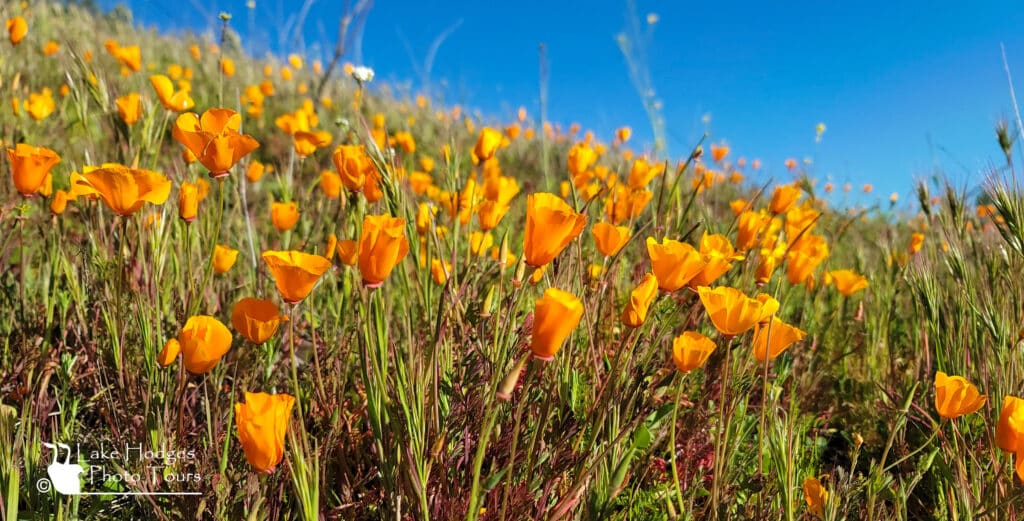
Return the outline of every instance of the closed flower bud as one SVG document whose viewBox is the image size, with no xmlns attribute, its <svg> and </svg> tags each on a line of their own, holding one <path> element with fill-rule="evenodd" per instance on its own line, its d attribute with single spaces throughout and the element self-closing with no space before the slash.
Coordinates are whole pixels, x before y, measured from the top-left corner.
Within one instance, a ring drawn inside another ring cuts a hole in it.
<svg viewBox="0 0 1024 521">
<path fill-rule="evenodd" d="M 409 245 L 405 232 L 405 220 L 387 215 L 367 215 L 364 220 L 359 246 L 359 252 L 358 265 L 364 284 L 369 287 L 379 287 L 387 278 L 396 265 L 408 254 Z"/>
<path fill-rule="evenodd" d="M 189 182 L 183 182 L 179 191 L 179 217 L 187 223 L 191 223 L 196 219 L 198 211 L 198 186 Z"/>
<path fill-rule="evenodd" d="M 577 326 L 581 320 L 584 310 L 582 302 L 572 294 L 556 288 L 548 288 L 536 303 L 534 309 L 531 350 L 536 358 L 546 361 L 552 360 L 564 343 L 566 339 Z"/>
<path fill-rule="evenodd" d="M 291 415 L 295 400 L 292 396 L 286 394 L 272 395 L 264 393 L 255 393 L 245 392 L 245 403 L 235 403 L 235 417 L 238 436 L 247 460 L 251 466 L 259 472 L 270 473 L 283 459 L 285 440 Z"/>
<path fill-rule="evenodd" d="M 644 277 L 640 283 L 631 293 L 621 317 L 624 324 L 629 327 L 635 328 L 640 326 L 645 322 L 648 310 L 650 305 L 654 300 L 658 292 L 658 278 L 649 272 Z"/>
</svg>

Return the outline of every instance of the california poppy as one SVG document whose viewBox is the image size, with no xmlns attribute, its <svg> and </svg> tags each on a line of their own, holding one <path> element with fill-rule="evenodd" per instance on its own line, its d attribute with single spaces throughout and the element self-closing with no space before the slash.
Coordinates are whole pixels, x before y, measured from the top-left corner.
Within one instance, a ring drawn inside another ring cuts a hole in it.
<svg viewBox="0 0 1024 521">
<path fill-rule="evenodd" d="M 277 287 L 286 303 L 295 304 L 306 298 L 322 275 L 331 267 L 330 261 L 323 256 L 291 250 L 293 251 L 264 251 L 262 257 L 269 269 Z"/>
<path fill-rule="evenodd" d="M 658 281 L 660 289 L 667 292 L 673 292 L 685 286 L 698 274 L 703 270 L 707 263 L 703 256 L 690 244 L 666 238 L 660 244 L 652 237 L 647 237 L 647 246 L 652 270 Z"/>
<path fill-rule="evenodd" d="M 939 370 L 935 377 L 935 407 L 941 417 L 947 419 L 953 419 L 963 415 L 970 414 L 980 409 L 986 401 L 987 396 L 980 394 L 977 388 L 963 377 L 959 376 L 950 376 Z"/>
<path fill-rule="evenodd" d="M 241 115 L 230 109 L 215 108 L 205 111 L 200 118 L 194 113 L 182 113 L 175 121 L 172 132 L 174 139 L 190 150 L 209 171 L 212 178 L 219 178 L 227 176 L 229 171 L 240 159 L 259 147 L 259 143 L 250 135 L 240 133 Z"/>
<path fill-rule="evenodd" d="M 137 93 L 133 92 L 120 97 L 115 100 L 119 115 L 126 125 L 131 125 L 138 121 L 141 116 L 142 107 L 141 106 L 141 96 Z"/>
<path fill-rule="evenodd" d="M 848 297 L 855 293 L 868 287 L 868 282 L 866 278 L 849 269 L 836 270 L 829 273 L 834 284 L 841 295 Z"/>
<path fill-rule="evenodd" d="M 604 256 L 614 256 L 622 249 L 631 237 L 631 233 L 628 227 L 622 226 L 616 226 L 606 222 L 599 222 L 592 227 L 591 231 L 598 249 Z"/>
<path fill-rule="evenodd" d="M 184 367 L 193 374 L 202 374 L 211 370 L 230 349 L 232 337 L 226 326 L 214 317 L 201 315 L 190 317 L 178 335 L 178 342 L 180 343 Z"/>
<path fill-rule="evenodd" d="M 743 259 L 743 255 L 737 255 L 729 239 L 721 234 L 708 234 L 705 230 L 700 243 L 700 254 L 704 257 L 706 264 L 702 270 L 689 281 L 688 285 L 692 288 L 700 286 L 708 286 L 719 278 L 731 268 L 734 261 Z"/>
<path fill-rule="evenodd" d="M 183 88 L 176 90 L 175 89 L 171 79 L 164 75 L 158 74 L 150 77 L 150 81 L 158 97 L 165 109 L 176 112 L 180 112 L 188 110 L 195 106 L 195 101 L 191 98 L 189 90 Z"/>
<path fill-rule="evenodd" d="M 111 210 L 122 216 L 130 215 L 137 211 L 146 203 L 159 205 L 165 203 L 170 194 L 171 181 L 161 174 L 150 170 L 130 168 L 122 165 L 105 165 L 104 167 L 87 172 L 77 182 L 83 194 L 97 194 Z"/>
<path fill-rule="evenodd" d="M 172 364 L 176 358 L 181 354 L 181 345 L 177 338 L 170 338 L 164 345 L 157 357 L 158 364 L 162 367 L 166 367 Z"/>
<path fill-rule="evenodd" d="M 635 328 L 641 325 L 645 322 L 649 307 L 657 295 L 658 291 L 658 280 L 656 276 L 650 273 L 647 273 L 636 288 L 633 289 L 628 300 L 621 316 L 623 323 L 629 327 Z"/>
<path fill-rule="evenodd" d="M 299 212 L 296 202 L 275 202 L 271 202 L 271 218 L 273 226 L 279 231 L 282 232 L 289 230 L 295 226 L 299 219 Z"/>
<path fill-rule="evenodd" d="M 583 175 L 597 161 L 597 155 L 593 148 L 587 143 L 577 143 L 570 149 L 567 162 L 570 174 L 573 179 Z"/>
<path fill-rule="evenodd" d="M 802 340 L 806 336 L 805 332 L 794 326 L 787 324 L 775 317 L 771 317 L 768 325 L 755 325 L 752 343 L 754 356 L 760 362 L 764 362 L 766 358 L 773 360 L 795 342 Z"/>
<path fill-rule="evenodd" d="M 295 401 L 294 397 L 286 394 L 269 395 L 271 394 L 245 392 L 245 403 L 235 403 L 235 417 L 239 440 L 249 464 L 259 472 L 270 473 L 283 459 L 285 440 L 289 421 Z"/>
<path fill-rule="evenodd" d="M 342 180 L 338 174 L 329 170 L 325 170 L 321 172 L 319 186 L 321 190 L 328 199 L 338 199 L 340 196 L 342 186 Z"/>
<path fill-rule="evenodd" d="M 381 286 L 394 268 L 408 254 L 409 246 L 405 231 L 405 220 L 387 215 L 367 215 L 364 219 L 361 236 L 358 248 L 358 267 L 365 286 L 373 288 Z"/>
<path fill-rule="evenodd" d="M 549 263 L 574 239 L 580 234 L 586 225 L 587 217 L 574 211 L 564 200 L 550 193 L 537 193 L 528 195 L 526 225 L 524 243 L 524 254 L 528 265 L 536 268 Z"/>
<path fill-rule="evenodd" d="M 333 138 L 329 132 L 323 131 L 298 131 L 293 136 L 295 153 L 300 157 L 305 157 L 311 155 L 318 149 L 326 146 L 330 144 Z"/>
<path fill-rule="evenodd" d="M 716 348 L 716 344 L 711 340 L 705 336 L 697 332 L 691 331 L 686 331 L 674 339 L 672 350 L 673 360 L 677 368 L 680 372 L 687 373 L 703 365 L 711 354 Z"/>
<path fill-rule="evenodd" d="M 336 246 L 336 251 L 342 263 L 348 266 L 354 266 L 358 260 L 359 247 L 357 242 L 354 240 L 340 240 Z"/>
<path fill-rule="evenodd" d="M 713 289 L 703 286 L 698 288 L 699 297 L 708 315 L 716 329 L 724 335 L 729 336 L 739 335 L 752 328 L 762 320 L 762 316 L 764 303 L 756 299 L 752 299 L 736 288 L 721 286 Z"/>
<path fill-rule="evenodd" d="M 536 359 L 547 361 L 552 360 L 567 338 L 580 322 L 584 311 L 583 303 L 572 294 L 556 288 L 548 288 L 543 295 L 535 304 L 534 310 L 531 349 Z"/>
<path fill-rule="evenodd" d="M 473 150 L 473 155 L 480 164 L 493 157 L 495 153 L 502 141 L 502 136 L 500 132 L 490 127 L 484 127 L 481 131 L 476 144 Z"/>
<path fill-rule="evenodd" d="M 740 213 L 737 220 L 737 230 L 736 249 L 740 251 L 746 251 L 754 248 L 757 244 L 758 235 L 765 223 L 765 216 L 760 212 L 756 212 L 747 210 Z"/>
<path fill-rule="evenodd" d="M 452 268 L 450 263 L 447 261 L 442 261 L 436 258 L 431 260 L 430 268 L 432 278 L 437 285 L 444 285 Z"/>
<path fill-rule="evenodd" d="M 230 270 L 236 262 L 239 251 L 224 245 L 217 244 L 215 247 L 213 258 L 213 264 L 215 273 L 222 274 Z"/>
<path fill-rule="evenodd" d="M 235 330 L 252 343 L 258 345 L 263 344 L 275 334 L 280 324 L 282 317 L 277 306 L 271 301 L 248 297 L 238 301 L 232 308 L 231 323 Z"/>
<path fill-rule="evenodd" d="M 1005 396 L 996 430 L 996 442 L 998 447 L 1006 451 L 1015 453 L 1015 467 L 1018 477 L 1024 481 L 1024 399 L 1011 396 Z"/>
<path fill-rule="evenodd" d="M 355 192 L 361 191 L 366 182 L 366 177 L 370 170 L 375 168 L 363 145 L 338 145 L 333 154 L 333 161 L 344 185 L 349 190 Z"/>
<path fill-rule="evenodd" d="M 808 509 L 811 514 L 824 519 L 824 506 L 827 501 L 829 493 L 816 477 L 807 477 L 803 482 L 803 490 Z"/>
<path fill-rule="evenodd" d="M 60 162 L 60 157 L 53 150 L 43 147 L 35 147 L 19 142 L 14 149 L 7 149 L 9 163 L 15 187 L 21 194 L 27 197 L 36 193 L 45 181 L 53 166 Z"/>
<path fill-rule="evenodd" d="M 486 200 L 478 205 L 477 214 L 478 221 L 480 225 L 481 230 L 486 231 L 494 229 L 509 210 L 509 206 L 492 200 Z"/>
<path fill-rule="evenodd" d="M 781 214 L 786 213 L 801 196 L 802 192 L 798 186 L 792 185 L 782 185 L 776 187 L 773 193 L 769 207 L 769 211 L 775 214 Z"/>
<path fill-rule="evenodd" d="M 6 26 L 11 44 L 15 46 L 19 44 L 25 37 L 28 31 L 28 26 L 26 20 L 20 16 L 14 16 L 6 21 Z"/>
<path fill-rule="evenodd" d="M 925 238 L 924 234 L 920 233 L 913 233 L 911 237 L 910 243 L 909 250 L 911 254 L 915 254 L 919 252 L 922 248 Z"/>
<path fill-rule="evenodd" d="M 198 185 L 185 181 L 187 182 L 183 182 L 179 190 L 179 217 L 187 223 L 191 223 L 196 219 L 198 210 Z"/>
<path fill-rule="evenodd" d="M 65 210 L 68 202 L 70 198 L 68 192 L 59 188 L 56 192 L 50 204 L 50 210 L 53 215 L 61 215 Z"/>
</svg>

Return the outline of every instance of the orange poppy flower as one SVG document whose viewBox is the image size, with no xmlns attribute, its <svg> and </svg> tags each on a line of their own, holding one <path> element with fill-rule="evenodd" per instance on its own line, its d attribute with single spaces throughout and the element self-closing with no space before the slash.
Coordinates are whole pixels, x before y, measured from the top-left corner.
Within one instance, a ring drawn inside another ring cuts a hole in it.
<svg viewBox="0 0 1024 521">
<path fill-rule="evenodd" d="M 363 145 L 338 145 L 333 154 L 333 161 L 344 185 L 349 191 L 356 192 L 361 191 L 366 183 L 367 174 L 375 168 Z"/>
<path fill-rule="evenodd" d="M 913 233 L 911 237 L 910 243 L 909 250 L 911 254 L 916 254 L 922 249 L 925 238 L 924 234 L 920 233 Z"/>
<path fill-rule="evenodd" d="M 97 194 L 111 210 L 122 216 L 127 216 L 137 212 L 146 202 L 160 206 L 168 199 L 171 189 L 171 181 L 161 174 L 150 170 L 130 168 L 122 165 L 105 165 L 104 167 L 87 172 L 77 182 L 82 194 Z"/>
<path fill-rule="evenodd" d="M 271 338 L 278 330 L 282 317 L 278 308 L 272 301 L 247 297 L 238 301 L 232 308 L 231 323 L 235 330 L 255 345 L 261 345 Z"/>
<path fill-rule="evenodd" d="M 705 336 L 699 333 L 691 331 L 686 331 L 674 339 L 672 349 L 673 360 L 677 368 L 680 372 L 687 373 L 703 365 L 711 354 L 716 348 L 716 344 L 711 340 Z"/>
<path fill-rule="evenodd" d="M 188 110 L 194 107 L 195 103 L 190 94 L 189 89 L 183 89 L 175 90 L 172 80 L 168 77 L 161 74 L 150 76 L 150 81 L 159 99 L 166 110 L 170 110 L 176 112 L 180 112 Z"/>
<path fill-rule="evenodd" d="M 197 216 L 199 200 L 198 187 L 195 183 L 183 182 L 179 190 L 179 217 L 187 223 L 193 222 Z"/>
<path fill-rule="evenodd" d="M 868 282 L 866 278 L 849 269 L 837 270 L 828 273 L 840 294 L 847 297 L 868 287 Z"/>
<path fill-rule="evenodd" d="M 141 54 L 140 47 L 136 45 L 123 47 L 113 40 L 106 40 L 105 45 L 107 50 L 123 67 L 135 72 L 141 71 Z"/>
<path fill-rule="evenodd" d="M 49 208 L 53 215 L 61 215 L 65 210 L 68 202 L 70 198 L 68 192 L 59 188 L 56 192 Z"/>
<path fill-rule="evenodd" d="M 531 343 L 531 350 L 537 359 L 547 361 L 552 360 L 562 346 L 566 339 L 577 326 L 581 320 L 584 310 L 582 302 L 572 294 L 556 288 L 548 288 L 543 295 L 535 304 L 533 318 L 533 327 Z"/>
<path fill-rule="evenodd" d="M 705 267 L 687 283 L 692 289 L 701 286 L 708 286 L 732 268 L 733 261 L 744 259 L 742 255 L 736 255 L 733 246 L 726 236 L 719 234 L 709 235 L 705 230 L 700 243 L 700 253 L 706 261 Z"/>
<path fill-rule="evenodd" d="M 44 183 L 53 166 L 60 162 L 60 157 L 53 150 L 43 147 L 35 147 L 19 142 L 14 149 L 7 148 L 7 154 L 15 188 L 24 196 L 29 197 L 36 193 Z"/>
<path fill-rule="evenodd" d="M 320 278 L 331 266 L 330 261 L 323 256 L 291 250 L 293 251 L 264 251 L 262 256 L 275 281 L 276 286 L 286 303 L 295 304 L 306 298 Z"/>
<path fill-rule="evenodd" d="M 712 144 L 710 147 L 711 155 L 714 162 L 718 163 L 722 161 L 728 154 L 730 150 L 729 146 L 723 145 L 719 145 Z"/>
<path fill-rule="evenodd" d="M 126 125 L 132 125 L 140 119 L 142 109 L 141 102 L 141 98 L 138 93 L 132 92 L 115 100 L 119 115 Z"/>
<path fill-rule="evenodd" d="M 736 249 L 740 251 L 746 251 L 754 248 L 757 244 L 758 235 L 765 224 L 765 216 L 760 212 L 747 210 L 740 213 L 737 220 L 737 232 Z"/>
<path fill-rule="evenodd" d="M 1005 395 L 996 430 L 996 445 L 1003 450 L 1015 453 L 1016 460 L 1015 465 L 1017 475 L 1024 481 L 1024 399 Z"/>
<path fill-rule="evenodd" d="M 172 364 L 176 358 L 181 354 L 181 345 L 177 338 L 170 338 L 164 345 L 160 353 L 158 354 L 157 359 L 158 364 L 162 367 L 166 367 Z"/>
<path fill-rule="evenodd" d="M 827 501 L 829 493 L 817 478 L 813 477 L 808 477 L 803 482 L 802 486 L 809 512 L 819 518 L 824 518 L 824 506 Z"/>
<path fill-rule="evenodd" d="M 214 271 L 218 274 L 223 274 L 230 270 L 236 262 L 239 251 L 227 246 L 218 244 L 215 247 L 213 258 Z"/>
<path fill-rule="evenodd" d="M 528 265 L 535 268 L 548 264 L 574 239 L 580 234 L 586 225 L 587 217 L 574 211 L 565 201 L 553 194 L 547 193 L 536 193 L 528 196 L 526 224 L 524 243 L 524 254 Z"/>
<path fill-rule="evenodd" d="M 177 339 L 180 344 L 184 366 L 188 371 L 194 374 L 203 374 L 211 370 L 229 350 L 232 342 L 232 335 L 225 325 L 214 317 L 201 315 L 190 317 L 180 332 Z"/>
<path fill-rule="evenodd" d="M 259 472 L 271 473 L 283 458 L 286 435 L 295 400 L 292 396 L 285 394 L 273 394 L 245 392 L 245 403 L 235 403 L 235 417 L 239 440 L 249 464 Z"/>
<path fill-rule="evenodd" d="M 231 109 L 208 109 L 201 117 L 193 113 L 183 113 L 176 119 L 172 133 L 174 139 L 190 150 L 209 171 L 212 178 L 219 178 L 227 176 L 230 169 L 243 157 L 259 147 L 259 143 L 250 135 L 239 133 L 241 122 L 241 115 Z"/>
<path fill-rule="evenodd" d="M 743 333 L 752 328 L 762 320 L 764 304 L 762 301 L 748 297 L 740 290 L 731 287 L 721 286 L 713 289 L 703 286 L 698 288 L 699 297 L 708 315 L 716 329 L 725 336 L 735 336 Z"/>
<path fill-rule="evenodd" d="M 451 264 L 447 261 L 442 261 L 436 258 L 431 260 L 430 268 L 431 270 L 431 275 L 434 282 L 439 285 L 444 285 L 448 278 L 448 274 L 451 273 Z"/>
<path fill-rule="evenodd" d="M 577 143 L 570 149 L 567 162 L 569 171 L 572 178 L 575 179 L 586 173 L 597 160 L 597 152 L 586 143 Z"/>
<path fill-rule="evenodd" d="M 266 171 L 265 165 L 259 161 L 253 159 L 249 164 L 246 170 L 246 176 L 247 180 L 254 183 L 260 180 Z"/>
<path fill-rule="evenodd" d="M 358 260 L 359 249 L 358 248 L 358 243 L 354 240 L 342 240 L 337 243 L 336 248 L 337 253 L 342 263 L 348 266 L 355 266 Z"/>
<path fill-rule="evenodd" d="M 11 44 L 15 46 L 21 42 L 27 34 L 28 30 L 28 26 L 26 20 L 20 16 L 14 16 L 6 21 L 6 27 Z"/>
<path fill-rule="evenodd" d="M 364 219 L 361 236 L 358 248 L 358 267 L 365 286 L 372 288 L 380 287 L 397 264 L 403 260 L 409 251 L 409 244 L 405 231 L 406 220 L 386 215 L 367 215 Z"/>
<path fill-rule="evenodd" d="M 785 323 L 772 316 L 768 325 L 756 325 L 754 329 L 754 335 L 752 343 L 754 356 L 760 362 L 765 362 L 766 353 L 769 360 L 773 360 L 791 345 L 805 338 L 806 333 L 798 328 Z"/>
<path fill-rule="evenodd" d="M 482 163 L 492 158 L 502 142 L 502 135 L 499 131 L 489 127 L 485 127 L 481 131 L 473 151 L 473 156 L 477 163 Z"/>
<path fill-rule="evenodd" d="M 616 130 L 616 137 L 620 143 L 625 143 L 630 139 L 632 131 L 631 128 L 627 126 L 623 126 Z"/>
<path fill-rule="evenodd" d="M 632 291 L 621 316 L 623 323 L 629 327 L 636 328 L 640 326 L 645 322 L 648 311 L 658 292 L 658 280 L 656 276 L 650 273 L 647 273 L 636 288 Z"/>
<path fill-rule="evenodd" d="M 981 395 L 976 387 L 961 376 L 950 376 L 939 370 L 935 377 L 935 407 L 941 417 L 947 419 L 953 419 L 963 415 L 974 413 L 986 403 L 987 395 Z"/>
<path fill-rule="evenodd" d="M 297 205 L 294 201 L 285 203 L 276 201 L 271 203 L 271 218 L 273 226 L 280 232 L 284 232 L 294 227 L 299 219 L 299 213 Z"/>
<path fill-rule="evenodd" d="M 652 237 L 647 237 L 647 246 L 652 270 L 658 281 L 660 289 L 667 292 L 673 292 L 685 286 L 698 274 L 703 270 L 707 263 L 704 257 L 690 244 L 666 238 L 660 244 Z"/>
<path fill-rule="evenodd" d="M 295 153 L 300 157 L 305 157 L 314 153 L 318 149 L 326 146 L 330 144 L 333 138 L 329 132 L 323 131 L 297 131 L 293 136 Z"/>
<path fill-rule="evenodd" d="M 796 202 L 802 196 L 802 191 L 798 186 L 792 185 L 782 185 L 775 188 L 769 207 L 769 211 L 774 214 L 782 214 L 787 212 Z"/>
<path fill-rule="evenodd" d="M 340 176 L 334 172 L 329 170 L 323 170 L 321 173 L 319 185 L 321 190 L 328 199 L 339 199 L 343 184 Z"/>
<path fill-rule="evenodd" d="M 599 222 L 592 227 L 591 231 L 598 249 L 605 256 L 614 256 L 624 247 L 631 237 L 631 233 L 628 227 L 622 226 L 616 226 L 606 222 Z"/>
</svg>

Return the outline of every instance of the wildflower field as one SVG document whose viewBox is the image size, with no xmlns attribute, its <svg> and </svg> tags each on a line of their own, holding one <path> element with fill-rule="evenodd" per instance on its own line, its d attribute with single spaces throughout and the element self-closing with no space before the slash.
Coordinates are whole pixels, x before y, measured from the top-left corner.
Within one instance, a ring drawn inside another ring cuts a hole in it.
<svg viewBox="0 0 1024 521">
<path fill-rule="evenodd" d="M 680 157 L 664 157 L 631 139 L 629 127 L 605 137 L 574 127 L 562 130 L 523 109 L 510 121 L 479 115 L 374 81 L 374 71 L 346 62 L 343 51 L 324 63 L 297 55 L 255 59 L 239 50 L 228 16 L 216 41 L 143 32 L 121 17 L 58 3 L 3 1 L 0 48 L 0 312 L 0 520 L 33 519 L 787 519 L 1024 519 L 1024 278 L 1024 202 L 1016 178 L 1015 130 L 1001 126 L 992 135 L 994 165 L 984 186 L 963 188 L 938 176 L 918 182 L 914 213 L 882 196 L 871 206 L 833 205 L 846 192 L 872 190 L 817 181 L 812 165 L 792 160 L 767 183 L 756 160 L 709 134 Z"/>
</svg>

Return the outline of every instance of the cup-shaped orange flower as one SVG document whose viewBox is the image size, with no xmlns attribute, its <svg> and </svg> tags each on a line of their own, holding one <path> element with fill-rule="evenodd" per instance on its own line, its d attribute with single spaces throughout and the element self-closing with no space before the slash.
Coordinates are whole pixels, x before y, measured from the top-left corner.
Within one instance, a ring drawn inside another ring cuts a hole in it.
<svg viewBox="0 0 1024 521">
<path fill-rule="evenodd" d="M 179 190 L 179 217 L 187 223 L 193 222 L 197 218 L 199 199 L 199 190 L 197 184 L 187 182 L 183 182 Z"/>
<path fill-rule="evenodd" d="M 708 286 L 732 268 L 733 261 L 744 259 L 743 255 L 737 255 L 730 241 L 726 236 L 719 234 L 708 234 L 705 230 L 700 243 L 700 253 L 707 263 L 701 271 L 689 281 L 688 285 L 692 288 L 700 286 Z"/>
<path fill-rule="evenodd" d="M 698 287 L 698 295 L 708 315 L 716 329 L 722 334 L 730 337 L 741 334 L 757 325 L 762 319 L 764 303 L 757 299 L 750 298 L 737 288 L 722 286 L 712 289 L 706 286 Z"/>
<path fill-rule="evenodd" d="M 328 170 L 323 170 L 320 177 L 319 186 L 321 190 L 328 199 L 338 199 L 341 193 L 342 183 L 341 177 L 335 172 Z"/>
<path fill-rule="evenodd" d="M 802 340 L 806 336 L 805 332 L 794 326 L 787 324 L 775 317 L 770 317 L 769 323 L 765 325 L 758 324 L 754 329 L 754 334 L 752 342 L 754 356 L 759 362 L 763 362 L 767 359 L 772 361 L 794 343 Z"/>
<path fill-rule="evenodd" d="M 586 224 L 587 217 L 576 212 L 563 200 L 554 194 L 546 193 L 536 193 L 527 197 L 527 217 L 524 244 L 524 256 L 528 265 L 535 268 L 548 264 L 573 240 L 582 232 Z"/>
<path fill-rule="evenodd" d="M 366 183 L 366 178 L 370 170 L 375 168 L 363 145 L 339 145 L 335 150 L 332 159 L 344 185 L 349 191 L 356 192 L 362 191 L 363 187 Z"/>
<path fill-rule="evenodd" d="M 8 33 L 9 40 L 14 47 L 21 42 L 27 34 L 28 30 L 28 26 L 25 18 L 18 16 L 14 16 L 6 21 L 6 26 Z"/>
<path fill-rule="evenodd" d="M 210 316 L 200 315 L 190 317 L 180 332 L 177 338 L 180 346 L 185 369 L 194 374 L 203 374 L 211 370 L 230 349 L 232 336 L 227 327 L 217 319 Z"/>
<path fill-rule="evenodd" d="M 614 256 L 624 247 L 631 237 L 631 233 L 628 227 L 622 226 L 616 226 L 607 222 L 599 222 L 592 227 L 591 231 L 598 249 L 604 256 Z"/>
<path fill-rule="evenodd" d="M 162 367 L 166 367 L 172 364 L 176 358 L 181 354 L 181 345 L 177 338 L 172 338 L 167 341 L 158 355 L 157 360 L 158 364 Z"/>
<path fill-rule="evenodd" d="M 245 392 L 245 403 L 235 403 L 236 425 L 239 439 L 249 464 L 259 472 L 270 473 L 283 459 L 286 434 L 295 399 L 287 394 L 272 395 L 264 393 L 255 393 Z"/>
<path fill-rule="evenodd" d="M 264 251 L 262 257 L 275 281 L 276 286 L 286 303 L 295 304 L 306 298 L 322 275 L 331 267 L 330 261 L 323 256 L 291 250 L 291 251 Z"/>
<path fill-rule="evenodd" d="M 279 231 L 282 232 L 289 230 L 297 224 L 300 216 L 296 202 L 273 202 L 271 205 L 271 218 L 273 226 Z"/>
<path fill-rule="evenodd" d="M 358 267 L 365 286 L 372 288 L 380 287 L 398 263 L 402 261 L 408 253 L 409 245 L 405 229 L 406 223 L 404 219 L 392 217 L 388 215 L 367 215 L 364 219 L 361 237 L 358 248 Z"/>
<path fill-rule="evenodd" d="M 490 200 L 486 200 L 479 205 L 477 211 L 477 216 L 481 230 L 488 231 L 497 227 L 501 220 L 509 210 L 509 205 Z"/>
<path fill-rule="evenodd" d="M 48 148 L 31 146 L 20 142 L 12 149 L 8 148 L 7 153 L 14 184 L 18 192 L 27 197 L 36 193 L 43 185 L 53 166 L 60 162 L 60 157 L 52 150 Z"/>
<path fill-rule="evenodd" d="M 761 212 L 756 212 L 747 210 L 740 213 L 737 220 L 737 230 L 736 249 L 740 251 L 747 251 L 753 249 L 757 244 L 758 235 L 765 224 L 765 219 Z"/>
<path fill-rule="evenodd" d="M 781 214 L 786 213 L 801 196 L 802 192 L 798 186 L 792 185 L 784 185 L 776 187 L 769 205 L 769 210 L 774 214 Z"/>
<path fill-rule="evenodd" d="M 922 249 L 925 238 L 924 234 L 920 233 L 912 233 L 909 248 L 909 252 L 912 254 L 916 254 Z"/>
<path fill-rule="evenodd" d="M 171 181 L 161 174 L 150 170 L 130 168 L 122 165 L 105 165 L 104 167 L 87 172 L 77 182 L 80 186 L 80 190 L 86 194 L 97 194 L 112 211 L 122 216 L 127 216 L 136 212 L 146 203 L 161 205 L 168 199 L 171 189 Z"/>
<path fill-rule="evenodd" d="M 133 92 L 115 99 L 115 103 L 118 109 L 119 116 L 125 124 L 130 126 L 140 119 L 142 110 L 140 94 Z"/>
<path fill-rule="evenodd" d="M 707 263 L 704 257 L 690 244 L 666 238 L 660 244 L 652 237 L 647 237 L 647 244 L 652 270 L 658 281 L 660 289 L 667 292 L 673 292 L 685 286 L 698 274 L 703 270 Z"/>
<path fill-rule="evenodd" d="M 633 289 L 623 311 L 621 318 L 624 324 L 629 327 L 635 328 L 641 326 L 645 321 L 650 305 L 654 300 L 658 292 L 658 279 L 654 274 L 647 273 L 636 288 Z"/>
<path fill-rule="evenodd" d="M 583 303 L 572 294 L 556 288 L 548 288 L 540 299 L 535 303 L 533 321 L 533 329 L 531 343 L 531 350 L 535 358 L 545 361 L 552 360 L 564 343 L 567 338 L 580 322 L 584 311 Z"/>
<path fill-rule="evenodd" d="M 240 300 L 232 307 L 231 323 L 235 330 L 239 332 L 242 336 L 254 344 L 261 345 L 271 338 L 278 330 L 282 317 L 278 308 L 272 301 L 248 297 Z"/>
<path fill-rule="evenodd" d="M 473 150 L 473 155 L 480 164 L 492 158 L 502 142 L 503 136 L 499 131 L 489 127 L 485 127 L 481 131 L 476 144 Z"/>
<path fill-rule="evenodd" d="M 672 349 L 673 361 L 680 372 L 687 373 L 703 365 L 711 354 L 715 349 L 716 345 L 712 340 L 697 332 L 691 331 L 686 331 L 674 339 Z"/>
<path fill-rule="evenodd" d="M 215 247 L 213 258 L 213 264 L 215 273 L 222 274 L 230 270 L 236 262 L 239 251 L 228 246 L 218 244 Z"/>
<path fill-rule="evenodd" d="M 219 178 L 227 176 L 230 169 L 242 158 L 260 146 L 253 136 L 240 133 L 241 115 L 231 109 L 213 108 L 204 112 L 201 117 L 193 113 L 183 113 L 176 119 L 172 133 L 173 138 L 190 150 L 209 171 L 212 178 Z"/>
<path fill-rule="evenodd" d="M 336 251 L 341 262 L 347 266 L 355 266 L 358 260 L 359 248 L 358 242 L 354 240 L 340 240 L 336 246 Z"/>
<path fill-rule="evenodd" d="M 150 76 L 151 83 L 158 97 L 165 109 L 176 112 L 180 112 L 189 110 L 195 106 L 195 102 L 191 97 L 188 89 L 184 89 L 175 90 L 172 80 L 168 77 L 161 74 Z"/>
<path fill-rule="evenodd" d="M 803 482 L 803 490 L 808 511 L 819 518 L 824 518 L 824 506 L 828 498 L 829 493 L 821 483 L 819 479 L 815 477 L 807 477 Z"/>
<path fill-rule="evenodd" d="M 974 413 L 985 404 L 988 396 L 980 394 L 977 388 L 963 377 L 959 376 L 950 376 L 939 370 L 935 377 L 935 407 L 941 417 L 947 419 L 953 419 L 963 415 Z"/>
<path fill-rule="evenodd" d="M 859 291 L 866 289 L 869 285 L 866 277 L 848 269 L 836 270 L 829 273 L 834 284 L 841 295 L 848 297 Z"/>
</svg>

